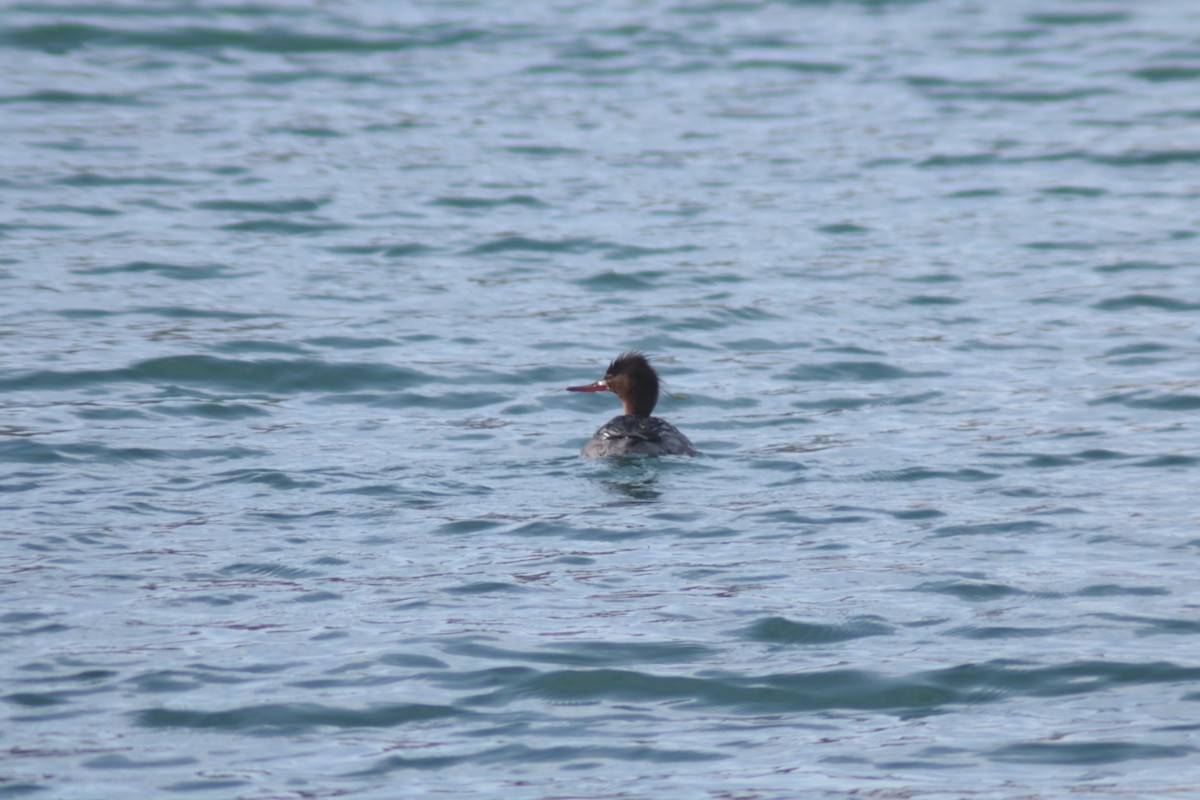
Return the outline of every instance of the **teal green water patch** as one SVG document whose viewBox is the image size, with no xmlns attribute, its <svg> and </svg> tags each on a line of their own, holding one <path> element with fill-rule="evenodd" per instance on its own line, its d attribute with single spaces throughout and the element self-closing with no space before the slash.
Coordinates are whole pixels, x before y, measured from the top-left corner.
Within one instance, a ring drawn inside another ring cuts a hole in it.
<svg viewBox="0 0 1200 800">
<path fill-rule="evenodd" d="M 871 228 L 864 226 L 851 223 L 838 223 L 819 226 L 815 230 L 824 233 L 837 235 L 856 234 L 863 234 L 871 232 Z"/>
<path fill-rule="evenodd" d="M 0 624 L 7 625 L 17 625 L 32 622 L 39 622 L 55 618 L 50 614 L 38 612 L 9 612 L 0 614 Z"/>
<path fill-rule="evenodd" d="M 669 247 L 657 248 L 631 245 L 607 244 L 604 258 L 610 260 L 629 260 L 671 254 L 695 252 L 703 249 L 692 245 L 683 245 L 675 247 Z"/>
<path fill-rule="evenodd" d="M 463 196 L 450 196 L 440 197 L 430 202 L 431 205 L 443 206 L 467 210 L 486 210 L 506 206 L 518 206 L 528 208 L 544 208 L 548 205 L 532 195 L 519 194 L 498 198 L 487 198 Z"/>
<path fill-rule="evenodd" d="M 1083 460 L 1090 461 L 1112 461 L 1132 458 L 1128 454 L 1101 448 L 1095 448 L 1082 451 L 1075 453 L 1074 456 Z"/>
<path fill-rule="evenodd" d="M 443 523 L 435 530 L 439 533 L 458 534 L 473 534 L 492 530 L 503 527 L 509 524 L 508 520 L 496 518 L 488 519 L 459 519 Z"/>
<path fill-rule="evenodd" d="M 380 656 L 378 660 L 380 664 L 408 669 L 433 669 L 437 670 L 450 668 L 448 664 L 441 659 L 424 655 L 408 653 L 391 653 Z"/>
<path fill-rule="evenodd" d="M 199 592 L 184 598 L 170 601 L 170 605 L 180 607 L 198 605 L 213 608 L 220 608 L 247 603 L 256 599 L 256 595 L 244 593 L 210 594 Z"/>
<path fill-rule="evenodd" d="M 494 37 L 488 30 L 444 25 L 433 25 L 409 28 L 410 36 L 357 36 L 346 33 L 335 34 L 305 33 L 278 27 L 249 30 L 196 26 L 156 29 L 114 28 L 88 24 L 67 22 L 11 27 L 0 33 L 0 46 L 64 53 L 83 48 L 120 48 L 133 47 L 218 54 L 226 49 L 266 53 L 291 54 L 316 53 L 399 52 L 419 48 L 444 47 L 468 43 Z"/>
<path fill-rule="evenodd" d="M 690 245 L 670 248 L 654 248 L 633 246 L 597 240 L 585 237 L 554 240 L 544 240 L 521 236 L 507 236 L 471 248 L 465 252 L 469 255 L 480 255 L 515 252 L 546 253 L 583 253 L 596 251 L 605 253 L 605 257 L 614 260 L 624 260 L 657 255 L 694 251 L 699 248 Z"/>
<path fill-rule="evenodd" d="M 1165 264 L 1146 260 L 1128 260 L 1097 266 L 1093 268 L 1095 272 L 1108 273 L 1119 273 L 1132 271 L 1136 272 L 1147 271 L 1162 271 L 1174 269 L 1174 265 Z"/>
<path fill-rule="evenodd" d="M 157 316 L 172 319 L 192 319 L 203 320 L 210 319 L 226 321 L 255 320 L 261 320 L 281 317 L 285 315 L 267 311 L 248 312 L 244 311 L 236 311 L 220 308 L 199 308 L 171 305 L 173 306 L 143 307 L 134 308 L 126 312 L 105 312 L 115 314 L 143 314 Z M 80 310 L 83 315 L 94 313 L 93 310 Z M 69 316 L 73 311 L 64 311 L 62 316 Z"/>
<path fill-rule="evenodd" d="M 1132 760 L 1193 758 L 1198 749 L 1190 746 L 1171 746 L 1126 742 L 1101 741 L 1075 742 L 1047 741 L 1016 744 L 1003 747 L 991 752 L 990 757 L 996 761 L 1034 764 L 1083 765 L 1114 764 Z"/>
<path fill-rule="evenodd" d="M 386 483 L 361 485 L 337 489 L 328 490 L 324 493 L 335 495 L 355 495 L 365 497 L 394 499 L 400 501 L 410 500 L 412 496 L 409 490 Z"/>
<path fill-rule="evenodd" d="M 540 650 L 518 650 L 474 642 L 460 641 L 449 643 L 442 648 L 446 654 L 514 663 L 545 663 L 585 667 L 619 667 L 623 665 L 654 663 L 680 664 L 697 662 L 717 656 L 720 651 L 700 644 L 673 642 L 639 642 L 633 641 L 601 642 L 597 641 L 557 642 Z"/>
<path fill-rule="evenodd" d="M 840 74 L 851 68 L 845 64 L 829 62 L 817 62 L 787 59 L 760 59 L 746 59 L 733 62 L 730 66 L 736 70 L 783 70 L 789 72 L 805 74 Z"/>
<path fill-rule="evenodd" d="M 548 253 L 574 253 L 585 252 L 597 249 L 597 243 L 589 238 L 573 238 L 558 240 L 542 240 L 519 236 L 507 236 L 471 248 L 465 252 L 469 255 L 484 255 L 496 253 L 519 252 Z"/>
<path fill-rule="evenodd" d="M 0 463 L 49 464 L 73 460 L 62 454 L 57 448 L 28 437 L 12 437 L 8 438 L 0 438 Z"/>
<path fill-rule="evenodd" d="M 17 692 L 3 696 L 3 700 L 15 706 L 26 709 L 38 709 L 68 704 L 73 698 L 74 693 L 66 692 Z"/>
<path fill-rule="evenodd" d="M 129 145 L 122 145 L 110 144 L 93 146 L 75 136 L 71 136 L 55 141 L 39 141 L 30 143 L 31 146 L 44 149 L 75 153 L 98 152 L 135 152 L 136 148 Z M 0 178 L 0 187 L 10 187 L 22 185 Z"/>
<path fill-rule="evenodd" d="M 437 252 L 438 248 L 414 242 L 390 245 L 345 245 L 331 246 L 326 248 L 329 252 L 350 255 L 382 255 L 388 258 L 402 258 L 425 255 L 431 253 Z"/>
<path fill-rule="evenodd" d="M 350 84 L 380 82 L 386 85 L 386 79 L 359 73 L 346 73 L 333 70 L 307 69 L 296 69 L 292 70 L 272 70 L 257 72 L 247 75 L 245 79 L 250 82 L 264 85 L 277 86 L 310 81 L 336 81 Z"/>
<path fill-rule="evenodd" d="M 1021 462 L 1023 466 L 1033 468 L 1048 468 L 1069 467 L 1079 462 L 1075 458 L 1068 456 L 1052 454 L 1003 454 L 1009 456 L 1025 457 L 1025 461 Z M 987 454 L 990 455 L 1000 455 L 998 454 Z"/>
<path fill-rule="evenodd" d="M 998 162 L 1000 157 L 991 153 L 974 153 L 976 154 L 953 155 L 937 155 L 931 156 L 918 163 L 916 167 L 923 168 L 956 167 L 990 165 Z"/>
<path fill-rule="evenodd" d="M 502 148 L 507 152 L 517 155 L 522 155 L 546 158 L 581 155 L 587 151 L 575 148 L 549 145 L 518 145 Z"/>
<path fill-rule="evenodd" d="M 1020 627 L 1006 626 L 968 626 L 945 630 L 944 635 L 980 641 L 1040 638 L 1052 636 L 1060 636 L 1070 632 L 1070 629 L 1060 628 Z"/>
<path fill-rule="evenodd" d="M 492 581 L 470 583 L 443 588 L 442 592 L 451 595 L 489 595 L 513 593 L 520 593 L 526 590 L 523 586 L 506 582 Z"/>
<path fill-rule="evenodd" d="M 933 75 L 910 75 L 903 78 L 904 83 L 917 89 L 964 88 L 984 88 L 997 85 L 995 81 L 983 80 L 959 80 Z"/>
<path fill-rule="evenodd" d="M 313 199 L 301 198 L 271 201 L 254 201 L 227 199 L 196 202 L 192 204 L 193 208 L 205 210 L 239 212 L 279 214 L 302 213 L 308 213 L 316 211 L 330 202 L 330 198 L 324 197 Z"/>
<path fill-rule="evenodd" d="M 1072 241 L 1034 241 L 1021 244 L 1025 248 L 1038 251 L 1091 251 L 1098 248 L 1098 244 L 1094 242 Z"/>
<path fill-rule="evenodd" d="M 1142 596 L 1163 596 L 1171 593 L 1161 587 L 1145 586 L 1127 586 L 1116 584 L 1095 584 L 1075 592 L 1076 596 L 1089 597 Z"/>
<path fill-rule="evenodd" d="M 1089 401 L 1089 405 L 1117 404 L 1132 408 L 1150 409 L 1165 411 L 1177 411 L 1188 412 L 1200 409 L 1200 395 L 1184 393 L 1164 393 L 1156 394 L 1145 391 L 1133 391 L 1113 394 Z"/>
<path fill-rule="evenodd" d="M 871 636 L 889 635 L 894 628 L 881 622 L 880 618 L 868 617 L 850 620 L 839 624 L 831 624 L 800 622 L 781 617 L 768 617 L 756 622 L 738 632 L 739 636 L 748 640 L 770 644 L 789 645 L 824 645 Z"/>
<path fill-rule="evenodd" d="M 248 273 L 234 273 L 229 266 L 223 264 L 183 265 L 155 262 L 137 261 L 111 266 L 83 268 L 73 270 L 76 274 L 97 275 L 128 274 L 132 275 L 151 274 L 176 280 L 203 280 L 226 279 L 241 277 Z"/>
<path fill-rule="evenodd" d="M 1184 149 L 1172 149 L 1168 150 L 1135 150 L 1122 153 L 1088 156 L 1089 160 L 1101 165 L 1132 168 L 1147 166 L 1160 166 L 1176 164 L 1189 164 L 1200 163 L 1200 150 Z"/>
<path fill-rule="evenodd" d="M 643 271 L 631 273 L 621 273 L 610 271 L 606 271 L 575 281 L 576 284 L 593 291 L 602 292 L 645 291 L 656 289 L 660 279 L 669 274 L 662 271 Z"/>
<path fill-rule="evenodd" d="M 827 352 L 847 354 L 852 355 L 875 356 L 883 356 L 886 354 L 882 351 L 869 349 L 856 345 L 839 345 L 835 346 L 819 347 L 815 348 L 815 352 Z"/>
<path fill-rule="evenodd" d="M 1142 308 L 1178 312 L 1184 312 L 1200 310 L 1200 303 L 1188 302 L 1165 296 L 1140 293 L 1135 293 L 1120 297 L 1107 299 L 1094 304 L 1093 307 L 1105 311 L 1123 311 Z"/>
<path fill-rule="evenodd" d="M 207 388 L 235 391 L 296 393 L 301 392 L 330 392 L 360 389 L 397 390 L 427 383 L 436 379 L 417 370 L 378 363 L 334 363 L 309 359 L 271 359 L 258 361 L 231 359 L 202 355 L 183 355 L 155 358 L 139 362 L 130 367 L 105 370 L 39 370 L 0 379 L 0 392 L 40 389 L 62 389 L 130 383 L 199 385 Z"/>
<path fill-rule="evenodd" d="M 848 709 L 877 711 L 905 716 L 929 713 L 962 703 L 995 700 L 994 676 L 964 667 L 895 677 L 859 670 L 842 670 L 771 674 L 757 677 L 721 672 L 705 677 L 665 676 L 627 669 L 583 669 L 543 672 L 531 669 L 487 670 L 462 677 L 489 688 L 463 700 L 465 704 L 478 707 L 500 707 L 532 697 L 551 703 L 605 702 L 610 703 L 672 703 L 679 707 L 700 709 L 729 708 L 744 715 L 814 713 Z M 461 682 L 444 675 L 437 682 L 450 685 Z"/>
<path fill-rule="evenodd" d="M 946 671 L 947 676 L 959 675 L 960 681 L 991 686 L 1005 691 L 1039 697 L 1052 697 L 1078 695 L 1136 685 L 1181 685 L 1200 681 L 1200 668 L 1180 666 L 1170 662 L 1118 662 L 1091 660 L 1070 662 L 1060 665 L 1030 668 L 999 662 L 967 666 Z"/>
<path fill-rule="evenodd" d="M 297 127 L 293 126 L 285 126 L 283 127 L 271 127 L 266 129 L 268 133 L 281 134 L 286 134 L 317 139 L 340 138 L 348 135 L 328 127 L 320 126 Z"/>
<path fill-rule="evenodd" d="M 412 131 L 428 126 L 428 122 L 412 119 L 402 119 L 394 122 L 377 122 L 377 124 L 367 125 L 362 126 L 361 131 L 367 133 L 390 133 Z M 371 76 L 372 81 L 378 79 L 376 76 Z"/>
<path fill-rule="evenodd" d="M 626 523 L 608 528 L 580 524 L 576 522 L 552 520 L 540 520 L 517 525 L 507 532 L 511 535 L 521 537 L 549 537 L 588 541 L 618 542 L 631 539 L 677 533 L 675 529 L 647 528 L 642 525 L 631 523 Z M 642 486 L 633 481 L 629 483 L 613 484 L 613 488 L 620 492 L 649 500 L 656 496 L 652 488 Z M 618 462 L 622 459 L 605 459 L 610 462 Z M 628 463 L 639 459 L 627 458 Z"/>
<path fill-rule="evenodd" d="M 1078 186 L 1068 185 L 1063 185 L 1044 188 L 1039 191 L 1043 194 L 1053 196 L 1099 197 L 1108 194 L 1107 190 L 1097 187 Z"/>
<path fill-rule="evenodd" d="M 1104 355 L 1105 359 L 1111 359 L 1111 357 L 1125 355 L 1138 355 L 1148 353 L 1167 353 L 1175 348 L 1168 344 L 1160 344 L 1157 342 L 1140 342 L 1135 344 L 1123 344 L 1119 347 L 1111 348 L 1104 351 Z"/>
<path fill-rule="evenodd" d="M 33 679 L 37 682 L 55 682 L 55 684 L 95 684 L 99 681 L 107 681 L 121 674 L 112 669 L 81 669 L 76 672 L 72 672 L 43 678 Z"/>
<path fill-rule="evenodd" d="M 905 299 L 905 302 L 911 305 L 922 306 L 950 306 L 964 304 L 965 300 L 956 297 L 940 295 L 915 295 Z"/>
<path fill-rule="evenodd" d="M 235 354 L 252 353 L 276 353 L 292 355 L 303 355 L 310 352 L 307 348 L 282 341 L 251 339 L 237 339 L 220 342 L 213 345 L 211 349 L 216 352 Z"/>
<path fill-rule="evenodd" d="M 1015 90 L 982 89 L 976 90 L 939 90 L 927 93 L 939 99 L 956 100 L 971 100 L 1033 104 L 1067 102 L 1107 95 L 1116 94 L 1114 90 L 1103 88 L 1088 88 L 1053 91 Z"/>
<path fill-rule="evenodd" d="M 983 188 L 979 189 L 960 190 L 950 193 L 945 196 L 950 199 L 971 199 L 997 197 L 1001 196 L 1005 193 L 1002 189 Z"/>
<path fill-rule="evenodd" d="M 437 251 L 437 248 L 432 247 L 418 243 L 408 243 L 388 246 L 382 250 L 382 255 L 388 258 L 404 258 L 423 255 Z"/>
<path fill-rule="evenodd" d="M 50 789 L 50 785 L 41 785 L 37 783 L 26 782 L 24 779 L 14 778 L 0 785 L 0 798 L 12 798 L 35 794 Z"/>
<path fill-rule="evenodd" d="M 945 512 L 932 508 L 917 508 L 894 511 L 888 511 L 887 513 L 897 519 L 904 520 L 924 520 L 941 518 L 946 516 Z"/>
<path fill-rule="evenodd" d="M 56 184 L 81 188 L 105 188 L 123 186 L 170 187 L 193 185 L 196 182 L 158 176 L 132 176 L 112 177 L 89 172 L 84 172 L 57 179 L 52 182 Z"/>
<path fill-rule="evenodd" d="M 294 735 L 327 726 L 337 729 L 388 728 L 459 716 L 468 713 L 447 706 L 423 704 L 388 704 L 362 709 L 345 708 L 312 703 L 287 703 L 250 706 L 222 711 L 197 711 L 160 708 L 131 712 L 137 724 L 144 727 L 166 729 L 221 729 L 263 736 Z"/>
<path fill-rule="evenodd" d="M 318 488 L 324 485 L 322 481 L 308 480 L 300 480 L 287 473 L 275 470 L 251 468 L 253 469 L 239 469 L 218 473 L 214 476 L 217 483 L 240 483 L 261 484 L 277 489 L 286 490 Z"/>
<path fill-rule="evenodd" d="M 63 90 L 44 90 L 15 95 L 0 96 L 0 104 L 22 104 L 26 103 L 56 105 L 60 104 L 67 105 L 137 106 L 151 105 L 135 95 L 127 94 L 87 93 Z"/>
<path fill-rule="evenodd" d="M 347 229 L 351 226 L 341 223 L 305 223 L 274 219 L 262 219 L 258 220 L 249 220 L 220 226 L 220 229 L 229 231 L 281 235 L 311 235 Z"/>
<path fill-rule="evenodd" d="M 1148 67 L 1131 71 L 1130 73 L 1133 77 L 1152 82 L 1189 81 L 1200 79 L 1200 66 L 1170 65 L 1172 66 L 1162 66 Z"/>
<path fill-rule="evenodd" d="M 1044 531 L 1052 526 L 1046 523 L 1030 520 L 1022 520 L 1010 522 L 944 526 L 936 529 L 935 533 L 938 537 L 969 536 L 981 535 L 986 536 L 1003 536 L 1011 534 L 1024 534 Z"/>
<path fill-rule="evenodd" d="M 1135 633 L 1140 636 L 1177 635 L 1194 636 L 1200 633 L 1200 622 L 1190 619 L 1168 618 L 1159 618 L 1113 613 L 1100 613 L 1094 615 L 1096 618 L 1124 623 L 1134 624 L 1138 626 Z"/>
<path fill-rule="evenodd" d="M 405 756 L 393 755 L 378 760 L 373 767 L 348 774 L 347 777 L 373 777 L 386 775 L 392 772 L 403 770 L 430 770 L 445 769 L 468 763 L 474 760 L 472 756 Z"/>
<path fill-rule="evenodd" d="M 1196 457 L 1179 454 L 1173 454 L 1159 456 L 1136 462 L 1129 466 L 1144 468 L 1189 468 L 1200 464 L 1200 458 Z"/>
<path fill-rule="evenodd" d="M 94 442 L 66 443 L 51 445 L 23 438 L 0 439 L 0 461 L 11 461 L 17 463 L 42 464 L 88 460 L 103 463 L 123 463 L 144 461 L 205 460 L 226 460 L 261 455 L 262 451 L 241 447 L 164 449 L 148 447 L 116 447 Z"/>
<path fill-rule="evenodd" d="M 105 669 L 85 669 L 69 673 L 40 677 L 30 676 L 18 681 L 18 685 L 27 685 L 31 683 L 42 685 L 50 684 L 67 685 L 67 687 L 43 692 L 21 692 L 4 696 L 5 700 L 27 707 L 36 707 L 65 704 L 82 697 L 110 691 L 113 679 L 120 677 L 117 671 Z"/>
<path fill-rule="evenodd" d="M 952 580 L 924 582 L 914 587 L 912 591 L 930 593 L 949 596 L 968 602 L 986 602 L 1008 598 L 1018 595 L 1024 595 L 1028 593 L 1013 587 L 996 583 L 991 583 L 980 581 L 961 581 Z"/>
<path fill-rule="evenodd" d="M 1120 11 L 1103 12 L 1043 12 L 1027 14 L 1025 18 L 1029 22 L 1034 24 L 1056 26 L 1097 25 L 1111 25 L 1131 20 L 1131 13 Z"/>
<path fill-rule="evenodd" d="M 70 213 L 98 217 L 120 216 L 123 212 L 116 209 L 96 206 L 81 206 L 61 204 L 51 204 L 53 205 L 29 206 L 26 210 L 53 213 Z"/>
</svg>

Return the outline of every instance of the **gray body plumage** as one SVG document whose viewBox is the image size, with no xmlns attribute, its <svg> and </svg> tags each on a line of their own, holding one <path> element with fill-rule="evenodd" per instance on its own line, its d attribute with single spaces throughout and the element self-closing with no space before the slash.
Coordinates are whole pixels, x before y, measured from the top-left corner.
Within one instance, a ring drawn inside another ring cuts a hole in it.
<svg viewBox="0 0 1200 800">
<path fill-rule="evenodd" d="M 598 457 L 635 454 L 652 456 L 675 455 L 696 455 L 696 451 L 690 440 L 670 423 L 656 417 L 640 417 L 629 415 L 619 415 L 598 429 L 581 451 L 581 455 L 587 457 Z"/>
</svg>

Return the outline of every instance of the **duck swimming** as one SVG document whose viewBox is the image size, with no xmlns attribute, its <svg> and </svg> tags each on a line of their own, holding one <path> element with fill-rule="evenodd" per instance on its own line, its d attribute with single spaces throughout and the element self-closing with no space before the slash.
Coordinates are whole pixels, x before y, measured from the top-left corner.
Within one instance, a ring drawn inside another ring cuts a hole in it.
<svg viewBox="0 0 1200 800">
<path fill-rule="evenodd" d="M 611 362 L 603 378 L 595 383 L 581 386 L 567 387 L 567 391 L 578 392 L 612 391 L 622 400 L 625 414 L 614 417 L 599 429 L 580 451 L 583 457 L 595 457 L 634 454 L 654 456 L 671 455 L 696 455 L 697 451 L 685 435 L 668 422 L 652 415 L 660 393 L 659 377 L 645 355 L 637 351 L 628 351 Z"/>
</svg>

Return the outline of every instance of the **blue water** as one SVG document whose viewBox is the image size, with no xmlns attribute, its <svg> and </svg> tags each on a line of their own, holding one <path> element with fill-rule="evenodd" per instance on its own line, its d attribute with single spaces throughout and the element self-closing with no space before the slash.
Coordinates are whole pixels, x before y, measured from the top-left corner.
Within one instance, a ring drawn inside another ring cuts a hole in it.
<svg viewBox="0 0 1200 800">
<path fill-rule="evenodd" d="M 935 0 L 556 3 L 6 3 L 0 23 L 0 611 L 0 797 L 377 798 L 1195 798 L 1200 778 L 1200 593 L 1196 580 L 1200 331 L 1200 8 L 1196 4 Z M 697 459 L 580 460 L 579 446 L 620 407 L 610 394 L 567 394 L 631 347 L 653 354 L 671 391 L 658 408 L 703 451 Z"/>
</svg>

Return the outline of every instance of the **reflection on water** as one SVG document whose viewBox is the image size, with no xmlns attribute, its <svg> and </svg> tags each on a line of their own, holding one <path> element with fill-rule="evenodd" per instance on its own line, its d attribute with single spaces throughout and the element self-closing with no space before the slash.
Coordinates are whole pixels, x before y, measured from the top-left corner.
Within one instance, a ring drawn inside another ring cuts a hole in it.
<svg viewBox="0 0 1200 800">
<path fill-rule="evenodd" d="M 621 473 L 621 478 L 607 477 L 597 477 L 597 481 L 608 493 L 620 499 L 605 504 L 609 506 L 617 506 L 631 504 L 652 503 L 659 500 L 663 493 L 659 483 L 659 476 L 657 465 L 660 459 L 641 456 L 618 456 L 605 459 L 606 463 L 604 473 L 609 476 L 614 472 Z"/>
</svg>

